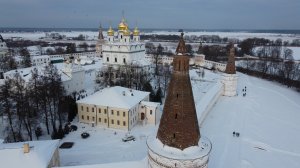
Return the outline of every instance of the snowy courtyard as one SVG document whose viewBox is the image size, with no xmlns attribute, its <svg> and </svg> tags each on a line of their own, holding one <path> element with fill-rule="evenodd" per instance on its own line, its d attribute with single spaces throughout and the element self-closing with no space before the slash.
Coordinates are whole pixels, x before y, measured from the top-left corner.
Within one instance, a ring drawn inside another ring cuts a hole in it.
<svg viewBox="0 0 300 168">
<path fill-rule="evenodd" d="M 295 91 L 279 84 L 249 76 L 239 73 L 238 88 L 238 97 L 227 97 L 221 96 L 217 103 L 208 114 L 201 126 L 200 132 L 202 136 L 208 137 L 212 142 L 212 151 L 209 163 L 210 168 L 234 167 L 238 168 L 243 167 L 247 168 L 252 167 L 258 168 L 271 167 L 299 167 L 300 163 L 300 136 L 297 134 L 300 129 L 299 121 L 300 95 Z M 84 124 L 78 124 L 78 130 L 69 134 L 60 142 L 75 142 L 73 148 L 69 149 L 60 149 L 61 164 L 64 166 L 91 164 L 103 164 L 116 162 L 133 161 L 143 161 L 147 155 L 147 151 L 146 140 L 149 135 L 156 133 L 157 126 L 145 126 L 139 125 L 129 132 L 135 137 L 136 141 L 122 142 L 127 132 L 99 127 L 94 127 Z M 198 81 L 194 69 L 191 73 L 194 96 L 198 109 L 198 103 L 205 94 L 205 90 L 211 89 L 215 84 L 219 75 L 205 70 L 205 81 Z M 85 131 L 92 135 L 86 139 L 81 139 L 80 134 Z M 243 98 L 242 89 L 247 86 L 247 95 Z M 233 132 L 241 133 L 239 137 L 233 136 Z"/>
</svg>

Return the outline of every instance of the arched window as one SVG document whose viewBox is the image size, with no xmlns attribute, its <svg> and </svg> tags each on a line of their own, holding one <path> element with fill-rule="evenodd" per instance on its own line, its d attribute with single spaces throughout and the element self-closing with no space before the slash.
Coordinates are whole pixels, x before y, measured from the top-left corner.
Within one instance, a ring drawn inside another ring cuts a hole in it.
<svg viewBox="0 0 300 168">
<path fill-rule="evenodd" d="M 117 62 L 117 58 L 115 58 L 115 62 Z"/>
<path fill-rule="evenodd" d="M 122 34 L 121 36 L 121 40 L 123 38 Z"/>
<path fill-rule="evenodd" d="M 123 59 L 123 63 L 126 63 L 126 59 L 124 57 Z"/>
<path fill-rule="evenodd" d="M 107 62 L 109 62 L 109 57 L 107 57 Z"/>
</svg>

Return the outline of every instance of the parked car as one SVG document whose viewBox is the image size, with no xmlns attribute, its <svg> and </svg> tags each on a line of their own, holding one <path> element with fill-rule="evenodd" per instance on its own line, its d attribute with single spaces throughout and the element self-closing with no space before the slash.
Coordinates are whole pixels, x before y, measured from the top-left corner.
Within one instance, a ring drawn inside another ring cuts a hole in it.
<svg viewBox="0 0 300 168">
<path fill-rule="evenodd" d="M 127 136 L 123 138 L 122 139 L 123 142 L 131 141 L 135 141 L 135 137 L 133 136 Z"/>
<path fill-rule="evenodd" d="M 82 138 L 85 139 L 89 137 L 91 135 L 89 133 L 85 132 L 84 131 L 81 135 Z"/>
</svg>

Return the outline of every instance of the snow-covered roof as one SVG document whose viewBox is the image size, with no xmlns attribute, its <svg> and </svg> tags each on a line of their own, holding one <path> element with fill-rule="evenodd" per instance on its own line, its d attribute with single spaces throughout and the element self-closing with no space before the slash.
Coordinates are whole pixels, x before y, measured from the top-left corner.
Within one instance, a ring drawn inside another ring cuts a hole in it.
<svg viewBox="0 0 300 168">
<path fill-rule="evenodd" d="M 44 66 L 34 66 L 26 68 L 17 69 L 9 71 L 5 73 L 4 74 L 5 78 L 7 76 L 11 78 L 14 78 L 15 73 L 18 72 L 19 72 L 21 76 L 25 81 L 25 82 L 29 82 L 29 79 L 30 81 L 32 75 L 31 71 L 35 68 L 38 70 L 39 74 L 43 74 L 46 65 L 42 65 Z M 59 74 L 61 74 L 61 79 L 62 81 L 66 81 L 71 80 L 71 77 L 65 73 L 63 72 L 64 64 L 65 63 L 58 63 L 53 65 L 58 69 Z M 75 64 L 76 68 L 75 66 L 73 70 L 75 72 L 79 71 L 83 71 L 84 70 L 81 66 L 81 68 L 76 65 Z"/>
<path fill-rule="evenodd" d="M 48 55 L 40 55 L 36 56 L 31 56 L 32 59 L 36 59 L 45 58 L 50 58 L 50 56 Z"/>
<path fill-rule="evenodd" d="M 52 159 L 53 155 L 59 144 L 59 140 L 48 140 L 44 141 L 34 141 L 26 142 L 12 143 L 0 144 L 0 159 L 1 167 L 10 168 L 18 168 L 23 167 L 38 168 L 47 167 Z M 23 147 L 24 143 L 29 143 L 30 149 L 29 153 L 24 153 L 23 151 Z"/>
<path fill-rule="evenodd" d="M 145 168 L 149 166 L 147 166 L 147 162 L 146 157 L 144 160 L 138 161 L 131 161 L 123 162 L 111 163 L 101 164 L 85 165 L 74 166 L 60 167 L 61 168 Z"/>
<path fill-rule="evenodd" d="M 144 58 L 142 58 L 138 60 L 133 60 L 132 63 L 138 65 L 147 66 L 151 64 L 151 63 L 148 59 Z"/>
<path fill-rule="evenodd" d="M 155 153 L 163 156 L 169 158 L 181 160 L 191 160 L 201 158 L 206 156 L 210 153 L 212 146 L 211 147 L 211 142 L 205 137 L 201 137 L 198 143 L 198 146 L 192 146 L 182 150 L 172 147 L 165 145 L 155 136 L 149 136 L 149 138 L 147 140 L 147 144 L 150 150 Z"/>
<path fill-rule="evenodd" d="M 147 96 L 151 93 L 147 92 L 130 89 L 123 87 L 117 86 L 113 86 L 115 87 L 109 87 L 97 92 L 92 95 L 78 101 L 76 102 L 78 103 L 95 105 L 102 106 L 106 106 L 120 108 L 129 109 L 140 102 Z"/>
<path fill-rule="evenodd" d="M 27 49 L 33 51 L 39 50 L 39 46 L 28 46 Z"/>
<path fill-rule="evenodd" d="M 160 105 L 160 103 L 156 102 L 145 101 L 141 101 L 141 104 L 149 107 L 156 107 Z"/>
</svg>

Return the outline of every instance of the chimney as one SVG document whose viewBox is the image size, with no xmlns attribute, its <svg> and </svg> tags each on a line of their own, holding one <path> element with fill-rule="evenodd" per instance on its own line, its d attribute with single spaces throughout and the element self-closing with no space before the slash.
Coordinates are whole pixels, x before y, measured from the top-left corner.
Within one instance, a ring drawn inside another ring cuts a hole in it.
<svg viewBox="0 0 300 168">
<path fill-rule="evenodd" d="M 27 153 L 31 152 L 30 151 L 30 148 L 29 143 L 24 143 L 23 146 L 23 150 L 24 154 Z"/>
</svg>

